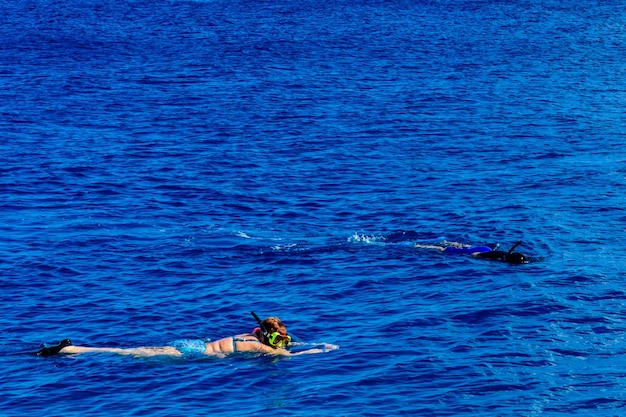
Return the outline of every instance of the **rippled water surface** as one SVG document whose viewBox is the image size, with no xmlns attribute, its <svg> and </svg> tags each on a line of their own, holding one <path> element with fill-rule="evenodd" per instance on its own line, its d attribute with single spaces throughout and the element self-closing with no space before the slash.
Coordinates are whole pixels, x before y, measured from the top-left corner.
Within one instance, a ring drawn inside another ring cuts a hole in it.
<svg viewBox="0 0 626 417">
<path fill-rule="evenodd" d="M 345 415 L 497 416 L 620 415 L 626 403 L 624 252 L 626 163 L 626 16 L 622 2 L 440 0 L 436 1 L 206 1 L 18 0 L 5 4 L 0 15 L 0 302 L 1 357 L 0 415 L 96 416 Z M 290 358 L 249 357 L 197 360 L 142 359 L 92 354 L 43 358 L 32 355 L 42 344 L 70 337 L 75 344 L 122 347 L 166 344 L 178 338 L 220 338 L 254 328 L 251 309 L 263 316 L 280 315 L 295 339 L 308 345 L 324 342 L 341 345 L 336 352 Z M 500 244 L 504 250 L 522 239 L 520 250 L 538 261 L 515 266 L 410 246 L 444 238 L 474 244 Z"/>
</svg>

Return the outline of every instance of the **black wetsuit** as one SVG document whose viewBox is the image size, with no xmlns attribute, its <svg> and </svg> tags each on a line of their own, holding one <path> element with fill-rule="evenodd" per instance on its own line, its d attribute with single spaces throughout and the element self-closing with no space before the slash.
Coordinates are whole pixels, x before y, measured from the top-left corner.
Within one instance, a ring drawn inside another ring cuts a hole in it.
<svg viewBox="0 0 626 417">
<path fill-rule="evenodd" d="M 486 259 L 490 259 L 513 264 L 521 264 L 530 263 L 529 258 L 525 255 L 521 253 L 517 252 L 509 252 L 496 250 L 496 251 L 478 253 L 474 255 L 478 258 Z"/>
<path fill-rule="evenodd" d="M 524 242 L 518 241 L 508 252 L 497 250 L 487 252 L 477 253 L 475 256 L 479 258 L 497 260 L 503 262 L 514 264 L 523 264 L 530 263 L 529 257 L 521 253 L 512 251 Z"/>
</svg>

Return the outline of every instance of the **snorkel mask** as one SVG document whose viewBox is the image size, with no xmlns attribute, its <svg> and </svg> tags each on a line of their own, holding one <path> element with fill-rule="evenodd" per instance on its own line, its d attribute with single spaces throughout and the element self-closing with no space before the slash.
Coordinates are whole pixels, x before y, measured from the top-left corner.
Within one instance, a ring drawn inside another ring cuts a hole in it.
<svg viewBox="0 0 626 417">
<path fill-rule="evenodd" d="M 289 335 L 283 336 L 278 332 L 274 332 L 270 334 L 269 332 L 260 319 L 253 311 L 251 314 L 255 319 L 259 325 L 262 334 L 269 345 L 274 348 L 286 348 L 291 341 L 291 337 Z"/>
</svg>

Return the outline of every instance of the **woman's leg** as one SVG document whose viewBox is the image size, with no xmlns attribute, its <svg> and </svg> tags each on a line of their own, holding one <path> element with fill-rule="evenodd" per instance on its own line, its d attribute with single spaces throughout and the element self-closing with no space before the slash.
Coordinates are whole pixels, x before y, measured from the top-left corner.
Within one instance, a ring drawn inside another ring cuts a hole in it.
<svg viewBox="0 0 626 417">
<path fill-rule="evenodd" d="M 121 348 L 118 348 L 78 346 L 73 345 L 70 339 L 65 339 L 53 346 L 47 346 L 39 350 L 36 354 L 39 356 L 49 356 L 61 353 L 66 354 L 75 354 L 95 352 L 112 353 L 123 355 L 132 355 L 136 357 L 165 356 L 171 356 L 178 357 L 182 356 L 182 351 L 170 346 L 156 347 Z"/>
<path fill-rule="evenodd" d="M 464 248 L 468 248 L 472 246 L 471 245 L 458 242 L 453 242 L 444 240 L 444 241 L 441 242 L 449 247 L 460 248 L 460 249 Z"/>
<path fill-rule="evenodd" d="M 182 356 L 182 353 L 176 349 L 168 346 L 162 347 L 148 347 L 126 348 L 91 347 L 85 346 L 78 346 L 70 345 L 72 346 L 67 346 L 60 350 L 59 353 L 68 354 L 93 353 L 101 352 L 104 353 L 113 353 L 123 355 L 131 355 L 137 357 L 166 356 L 171 356 L 178 357 Z"/>
<path fill-rule="evenodd" d="M 446 250 L 445 249 L 445 247 L 437 245 L 426 245 L 415 243 L 413 246 L 413 247 L 423 249 L 432 249 L 442 251 Z"/>
</svg>

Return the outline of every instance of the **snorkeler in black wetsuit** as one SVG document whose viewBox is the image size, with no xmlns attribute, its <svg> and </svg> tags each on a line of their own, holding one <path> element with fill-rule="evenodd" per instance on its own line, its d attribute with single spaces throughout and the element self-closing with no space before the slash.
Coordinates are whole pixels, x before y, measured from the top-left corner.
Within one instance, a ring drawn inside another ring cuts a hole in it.
<svg viewBox="0 0 626 417">
<path fill-rule="evenodd" d="M 525 264 L 530 263 L 530 258 L 526 255 L 519 252 L 513 252 L 515 248 L 516 248 L 524 242 L 519 241 L 507 252 L 498 250 L 494 250 L 487 252 L 483 252 L 472 254 L 477 258 L 497 260 L 503 262 L 514 264 Z"/>
<path fill-rule="evenodd" d="M 430 243 L 409 243 L 412 247 L 424 249 L 434 249 L 449 254 L 468 254 L 477 258 L 494 260 L 511 264 L 526 264 L 544 259 L 531 257 L 519 252 L 513 251 L 524 242 L 520 241 L 513 245 L 509 251 L 505 251 L 497 250 L 499 245 L 494 246 L 490 245 L 474 246 L 457 242 L 451 242 L 443 240 L 434 244 Z"/>
</svg>

